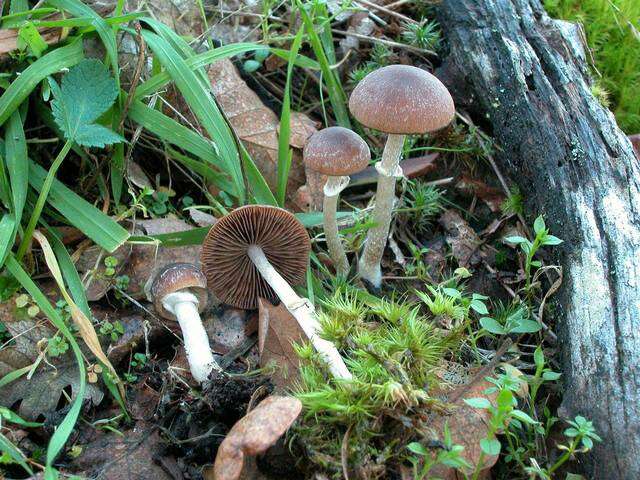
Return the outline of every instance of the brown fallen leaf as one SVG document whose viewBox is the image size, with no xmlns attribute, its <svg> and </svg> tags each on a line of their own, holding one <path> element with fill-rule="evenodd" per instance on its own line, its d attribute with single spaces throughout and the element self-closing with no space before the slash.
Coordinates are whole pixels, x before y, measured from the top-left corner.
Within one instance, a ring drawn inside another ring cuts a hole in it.
<svg viewBox="0 0 640 480">
<path fill-rule="evenodd" d="M 221 311 L 217 311 L 210 315 L 203 315 L 203 325 L 209 337 L 212 349 L 216 352 L 222 354 L 226 354 L 239 347 L 247 340 L 248 336 L 246 328 L 248 311 L 231 307 L 226 307 Z"/>
<path fill-rule="evenodd" d="M 248 457 L 254 457 L 264 452 L 278 441 L 300 414 L 302 407 L 301 401 L 293 397 L 271 396 L 259 403 L 255 409 L 237 422 L 229 432 L 218 449 L 214 465 L 213 474 L 208 480 L 236 480 L 240 478 L 243 466 Z"/>
<path fill-rule="evenodd" d="M 502 190 L 489 186 L 481 180 L 473 178 L 464 174 L 458 181 L 455 186 L 456 189 L 467 196 L 476 196 L 482 200 L 489 208 L 492 212 L 497 213 L 501 211 L 501 207 L 506 198 Z"/>
<path fill-rule="evenodd" d="M 79 458 L 74 459 L 73 466 L 82 474 L 81 478 L 96 478 L 112 480 L 173 480 L 177 478 L 165 471 L 165 468 L 157 463 L 156 459 L 171 460 L 172 458 L 164 453 L 162 441 L 155 427 L 145 422 L 139 421 L 132 430 L 123 431 L 123 435 L 109 432 L 86 444 L 78 446 L 82 448 Z"/>
<path fill-rule="evenodd" d="M 489 381 L 483 380 L 470 386 L 464 385 L 457 388 L 449 394 L 449 398 L 458 398 L 453 404 L 450 415 L 437 415 L 429 426 L 436 434 L 438 438 L 442 438 L 445 422 L 448 426 L 453 444 L 461 445 L 465 448 L 461 453 L 461 457 L 473 467 L 465 472 L 468 476 L 472 475 L 480 459 L 482 452 L 479 441 L 486 437 L 488 429 L 488 425 L 491 415 L 488 410 L 471 407 L 464 402 L 465 398 L 485 397 L 495 405 L 496 393 L 486 394 L 485 390 L 493 386 Z M 429 473 L 434 476 L 446 480 L 462 480 L 463 476 L 452 468 L 437 464 Z M 486 472 L 497 462 L 499 456 L 490 456 L 484 455 L 482 470 Z"/>
<path fill-rule="evenodd" d="M 260 366 L 264 368 L 270 365 L 276 367 L 271 377 L 275 386 L 280 390 L 290 386 L 299 378 L 299 359 L 292 344 L 303 342 L 307 338 L 292 314 L 281 304 L 275 307 L 267 300 L 260 298 L 258 302 L 259 306 L 258 349 L 260 356 Z"/>
<path fill-rule="evenodd" d="M 248 87 L 230 59 L 224 59 L 213 64 L 208 73 L 213 94 L 237 135 L 241 139 L 271 188 L 275 190 L 277 183 L 278 131 L 279 119 L 274 112 L 264 105 L 256 93 Z M 300 151 L 309 136 L 315 131 L 314 124 L 306 115 L 300 113 L 291 115 L 291 145 L 294 149 L 287 190 L 292 195 L 306 180 Z"/>
<path fill-rule="evenodd" d="M 116 277 L 122 273 L 126 266 L 132 251 L 132 246 L 128 244 L 124 244 L 115 251 L 109 254 L 104 251 L 101 247 L 94 245 L 83 251 L 76 263 L 76 267 L 83 281 L 88 302 L 99 301 L 112 287 Z M 113 275 L 105 275 L 106 268 L 104 261 L 107 256 L 114 257 L 118 263 L 114 268 L 115 272 Z"/>
<path fill-rule="evenodd" d="M 453 256 L 458 262 L 459 266 L 464 267 L 477 265 L 482 259 L 485 254 L 481 246 L 482 242 L 476 233 L 466 221 L 462 217 L 459 213 L 450 209 L 444 212 L 440 217 L 439 222 L 444 228 L 446 232 L 446 241 L 450 246 Z"/>
</svg>

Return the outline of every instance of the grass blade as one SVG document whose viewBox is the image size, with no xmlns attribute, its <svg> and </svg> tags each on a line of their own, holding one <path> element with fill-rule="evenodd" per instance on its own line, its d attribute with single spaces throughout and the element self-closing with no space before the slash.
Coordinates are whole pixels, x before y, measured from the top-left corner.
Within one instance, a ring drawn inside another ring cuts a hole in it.
<svg viewBox="0 0 640 480">
<path fill-rule="evenodd" d="M 0 98 L 0 125 L 4 124 L 7 120 L 24 100 L 28 97 L 41 80 L 65 68 L 71 67 L 82 60 L 84 56 L 82 46 L 82 42 L 77 41 L 67 46 L 62 47 L 52 51 L 43 56 L 28 67 L 13 81 Z"/>
<path fill-rule="evenodd" d="M 13 213 L 16 224 L 20 223 L 23 210 L 26 200 L 28 185 L 28 165 L 27 146 L 21 116 L 19 110 L 16 110 L 8 120 L 5 133 L 5 157 L 11 183 L 11 187 L 13 204 Z"/>
<path fill-rule="evenodd" d="M 73 335 L 58 313 L 12 255 L 8 255 L 6 263 L 7 269 L 23 287 L 42 311 L 62 334 L 72 348 L 79 370 L 79 387 L 77 395 L 65 417 L 56 429 L 49 442 L 47 450 L 45 479 L 56 479 L 53 463 L 67 441 L 78 419 L 86 389 L 86 371 L 81 350 Z"/>
<path fill-rule="evenodd" d="M 15 220 L 12 215 L 5 213 L 0 221 L 0 269 L 4 262 L 4 260 L 14 243 L 14 235 L 16 224 Z"/>
<path fill-rule="evenodd" d="M 322 42 L 318 34 L 315 30 L 315 26 L 312 19 L 307 10 L 307 5 L 304 5 L 300 0 L 296 0 L 302 20 L 305 26 L 309 41 L 320 66 L 322 77 L 327 84 L 327 88 L 330 102 L 332 106 L 337 123 L 341 126 L 347 128 L 351 128 L 351 124 L 346 106 L 346 96 L 340 82 L 335 75 L 323 47 Z"/>
<path fill-rule="evenodd" d="M 184 60 L 168 42 L 159 36 L 149 31 L 143 31 L 143 36 L 147 44 L 168 72 L 187 103 L 211 138 L 217 142 L 219 153 L 225 165 L 224 172 L 230 174 L 234 184 L 234 191 L 230 193 L 239 199 L 240 203 L 244 203 L 245 193 L 244 181 L 238 153 L 232 133 L 226 121 L 220 111 L 209 90 L 204 88 L 200 79 L 189 69 Z"/>
<path fill-rule="evenodd" d="M 248 184 L 257 202 L 263 204 L 277 206 L 277 201 L 270 189 L 266 181 L 247 150 L 241 142 L 238 143 L 245 173 L 247 177 Z"/>
<path fill-rule="evenodd" d="M 304 29 L 300 28 L 295 37 L 290 52 L 282 109 L 280 119 L 278 142 L 277 184 L 277 199 L 280 206 L 283 207 L 285 203 L 287 183 L 292 159 L 292 152 L 290 148 L 290 131 L 291 127 L 290 108 L 291 97 L 290 93 L 294 62 L 301 45 Z"/>
<path fill-rule="evenodd" d="M 11 443 L 7 437 L 0 433 L 0 451 L 8 455 L 11 459 L 22 467 L 26 471 L 31 475 L 35 475 L 33 471 L 26 462 L 27 458 L 18 448 Z"/>
<path fill-rule="evenodd" d="M 226 192 L 231 191 L 232 186 L 228 178 L 224 176 L 204 162 L 196 160 L 169 147 L 167 152 L 172 160 L 177 161 L 193 172 L 199 175 L 215 186 Z"/>
<path fill-rule="evenodd" d="M 70 223 L 79 229 L 95 242 L 107 251 L 112 252 L 125 242 L 129 237 L 129 233 L 116 222 L 62 184 L 59 180 L 54 180 L 48 197 L 48 203 L 61 213 Z M 46 172 L 41 166 L 30 160 L 29 181 L 30 185 L 39 192 L 46 176 Z"/>
</svg>

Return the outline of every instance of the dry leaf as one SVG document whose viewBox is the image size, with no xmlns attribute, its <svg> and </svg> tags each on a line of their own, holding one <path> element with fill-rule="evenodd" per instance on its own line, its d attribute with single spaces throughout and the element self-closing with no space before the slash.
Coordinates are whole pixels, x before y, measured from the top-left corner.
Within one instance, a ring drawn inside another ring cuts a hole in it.
<svg viewBox="0 0 640 480">
<path fill-rule="evenodd" d="M 132 246 L 126 243 L 111 253 L 106 253 L 101 247 L 94 245 L 84 250 L 76 263 L 76 268 L 84 282 L 86 298 L 90 302 L 100 300 L 113 286 L 115 277 L 121 274 L 127 264 L 132 251 Z M 109 256 L 116 258 L 118 262 L 114 269 L 115 273 L 111 276 L 105 275 L 105 268 L 104 259 Z"/>
<path fill-rule="evenodd" d="M 455 188 L 464 194 L 471 196 L 476 196 L 482 200 L 489 208 L 492 212 L 497 213 L 501 211 L 501 206 L 506 198 L 502 190 L 489 186 L 481 180 L 474 179 L 464 174 L 456 184 Z"/>
<path fill-rule="evenodd" d="M 282 304 L 274 306 L 267 300 L 260 298 L 258 302 L 259 307 L 258 349 L 260 356 L 260 364 L 262 368 L 274 363 L 277 367 L 271 377 L 274 384 L 281 390 L 289 386 L 299 378 L 299 359 L 291 343 L 300 343 L 307 338 L 295 318 L 291 314 Z"/>
<path fill-rule="evenodd" d="M 64 389 L 71 389 L 70 396 L 72 400 L 77 396 L 80 381 L 78 368 L 74 359 L 69 356 L 65 356 L 64 363 L 57 363 L 55 369 L 44 365 L 44 361 L 31 378 L 23 377 L 8 384 L 0 389 L 1 405 L 11 407 L 20 400 L 20 405 L 17 411 L 19 415 L 28 420 L 36 420 L 41 414 L 49 418 L 56 410 Z M 102 401 L 103 393 L 96 385 L 87 383 L 84 398 L 96 405 Z M 0 351 L 0 370 L 3 362 L 9 360 L 5 357 L 10 350 Z"/>
<path fill-rule="evenodd" d="M 444 228 L 446 232 L 446 240 L 450 247 L 453 255 L 458 262 L 459 266 L 464 267 L 476 265 L 482 260 L 484 254 L 480 246 L 482 242 L 476 233 L 466 221 L 462 217 L 459 213 L 450 209 L 444 212 L 438 221 Z"/>
<path fill-rule="evenodd" d="M 125 398 L 125 392 L 121 382 L 115 369 L 105 354 L 103 350 L 92 322 L 76 304 L 65 288 L 65 284 L 54 253 L 46 237 L 37 229 L 33 234 L 33 238 L 39 243 L 43 251 L 45 261 L 55 280 L 61 293 L 70 309 L 70 311 L 73 321 L 86 345 L 96 357 L 101 362 L 109 369 L 114 380 L 118 385 L 122 398 Z"/>
<path fill-rule="evenodd" d="M 257 94 L 247 86 L 231 60 L 226 59 L 213 64 L 208 73 L 213 93 L 219 105 L 224 112 L 236 134 L 241 139 L 271 188 L 275 191 L 277 183 L 278 132 L 279 120 L 275 113 L 263 104 Z M 299 149 L 303 147 L 306 140 L 314 131 L 314 123 L 303 114 L 291 114 L 291 145 Z M 304 171 L 300 151 L 294 151 L 288 182 L 288 193 L 293 194 L 305 181 Z"/>
<path fill-rule="evenodd" d="M 298 399 L 291 397 L 271 396 L 264 400 L 253 410 L 235 424 L 224 439 L 218 450 L 214 465 L 213 480 L 236 480 L 240 477 L 246 456 L 253 457 L 263 453 L 270 447 L 275 444 L 297 418 L 301 411 L 302 405 Z"/>
<path fill-rule="evenodd" d="M 488 430 L 487 426 L 492 414 L 488 410 L 471 407 L 464 402 L 465 398 L 485 397 L 495 405 L 496 393 L 486 394 L 485 390 L 494 385 L 486 381 L 480 381 L 471 386 L 465 385 L 459 387 L 450 394 L 449 398 L 458 398 L 452 405 L 451 415 L 439 415 L 434 418 L 430 426 L 440 439 L 446 422 L 450 431 L 453 444 L 462 445 L 464 449 L 460 456 L 473 467 L 466 472 L 470 477 L 473 473 L 482 453 L 479 441 L 486 437 Z M 457 480 L 463 478 L 458 472 L 446 466 L 438 465 L 429 474 L 448 480 Z M 484 455 L 483 470 L 489 470 L 497 461 L 499 456 L 490 456 Z"/>
</svg>

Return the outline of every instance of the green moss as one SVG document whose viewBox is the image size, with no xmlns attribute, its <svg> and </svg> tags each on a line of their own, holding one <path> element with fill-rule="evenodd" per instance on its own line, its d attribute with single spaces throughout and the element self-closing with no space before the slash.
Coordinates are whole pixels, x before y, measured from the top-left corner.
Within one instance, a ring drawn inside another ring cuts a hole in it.
<svg viewBox="0 0 640 480">
<path fill-rule="evenodd" d="M 545 5 L 551 16 L 572 21 L 578 21 L 584 24 L 588 43 L 594 54 L 597 71 L 594 76 L 599 77 L 598 72 L 603 77 L 595 83 L 599 98 L 608 97 L 610 106 L 623 130 L 630 134 L 640 132 L 640 68 L 640 1 L 636 0 L 545 0 Z M 608 95 L 602 93 L 606 91 Z"/>
</svg>

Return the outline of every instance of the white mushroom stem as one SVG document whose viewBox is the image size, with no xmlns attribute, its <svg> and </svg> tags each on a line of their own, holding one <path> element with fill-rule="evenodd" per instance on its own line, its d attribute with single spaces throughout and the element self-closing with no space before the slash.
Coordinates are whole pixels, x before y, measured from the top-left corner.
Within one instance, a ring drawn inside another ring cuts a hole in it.
<svg viewBox="0 0 640 480">
<path fill-rule="evenodd" d="M 396 178 L 403 175 L 399 165 L 405 135 L 390 134 L 387 139 L 381 162 L 375 165 L 379 174 L 373 214 L 373 220 L 375 224 L 368 232 L 364 249 L 358 264 L 358 271 L 361 278 L 367 280 L 374 288 L 379 288 L 382 280 L 381 267 L 381 261 L 387 240 L 392 217 L 392 211 L 394 206 Z"/>
<path fill-rule="evenodd" d="M 209 375 L 213 369 L 222 370 L 213 357 L 206 332 L 203 326 L 199 313 L 197 296 L 187 290 L 183 290 L 166 295 L 162 301 L 164 308 L 176 317 L 182 332 L 186 355 L 193 378 L 200 383 L 208 379 Z"/>
<path fill-rule="evenodd" d="M 260 247 L 252 244 L 248 249 L 248 255 L 264 279 L 270 286 L 296 320 L 313 346 L 328 366 L 331 373 L 335 378 L 351 380 L 352 377 L 335 345 L 319 336 L 320 326 L 313 306 L 308 299 L 300 297 L 274 268 L 269 261 Z"/>
<path fill-rule="evenodd" d="M 337 206 L 340 193 L 349 184 L 350 178 L 347 176 L 329 176 L 324 187 L 323 216 L 324 230 L 328 251 L 338 274 L 344 276 L 348 275 L 349 269 L 349 263 L 338 232 L 337 215 Z"/>
</svg>

